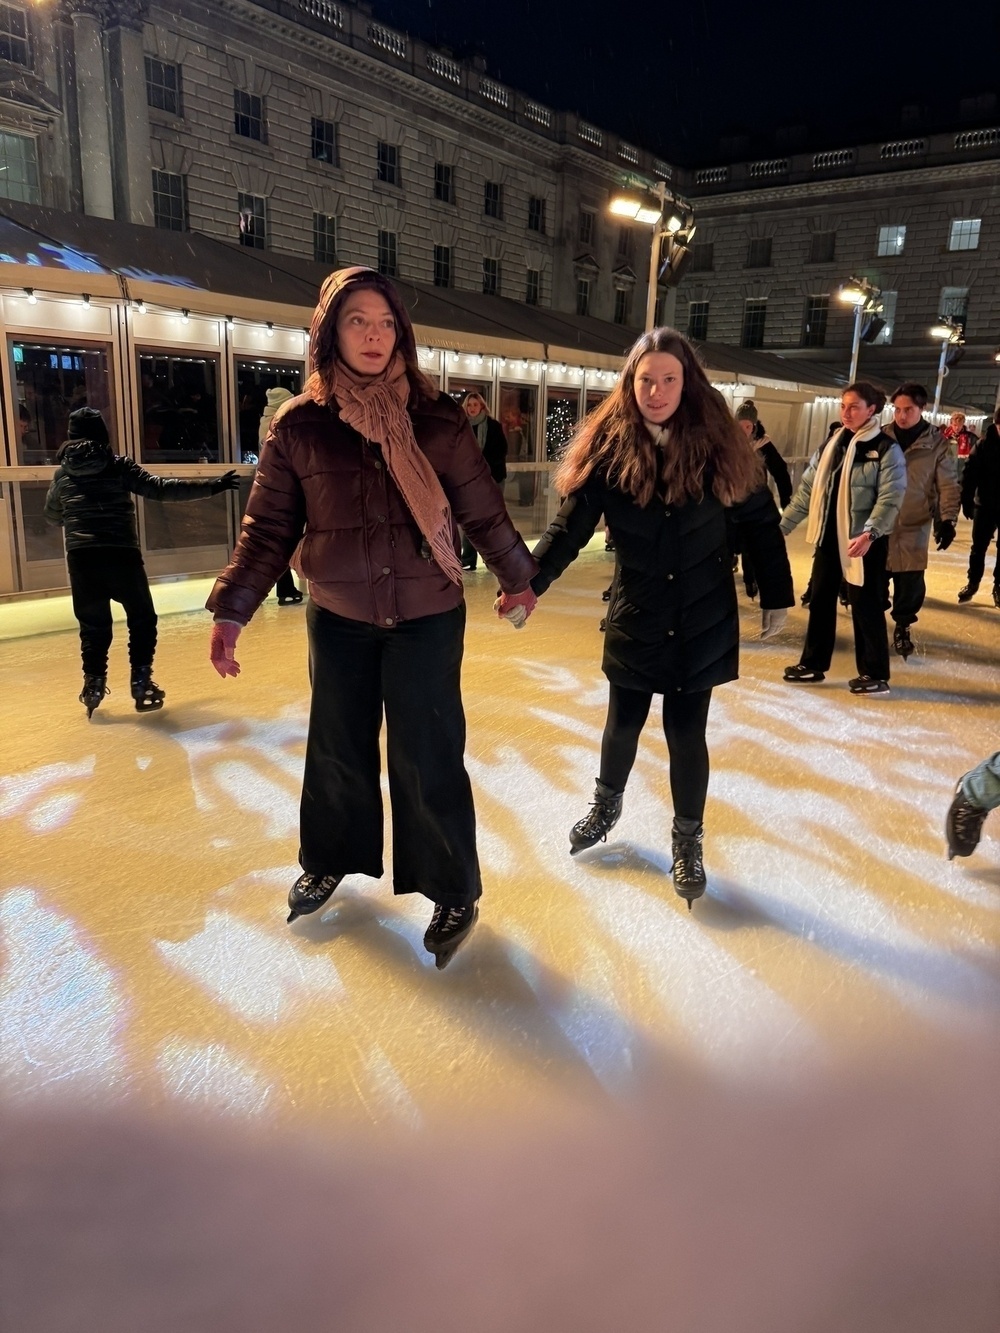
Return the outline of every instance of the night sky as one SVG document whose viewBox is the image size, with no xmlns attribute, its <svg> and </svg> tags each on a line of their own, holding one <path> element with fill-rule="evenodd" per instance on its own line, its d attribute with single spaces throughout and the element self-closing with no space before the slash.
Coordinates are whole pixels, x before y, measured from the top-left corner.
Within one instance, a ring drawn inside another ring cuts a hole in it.
<svg viewBox="0 0 1000 1333">
<path fill-rule="evenodd" d="M 825 0 L 758 0 L 757 4 L 725 5 L 710 0 L 626 5 L 609 0 L 504 0 L 490 4 L 461 0 L 372 0 L 376 18 L 463 56 L 477 52 L 486 58 L 489 73 L 557 109 L 573 110 L 678 164 L 705 164 L 761 154 L 841 146 L 870 139 L 1000 123 L 1000 107 L 983 103 L 960 116 L 959 101 L 1000 90 L 1000 2 L 965 0 L 952 6 L 921 0 L 844 0 L 834 5 Z M 607 16 L 634 14 L 615 31 Z"/>
</svg>

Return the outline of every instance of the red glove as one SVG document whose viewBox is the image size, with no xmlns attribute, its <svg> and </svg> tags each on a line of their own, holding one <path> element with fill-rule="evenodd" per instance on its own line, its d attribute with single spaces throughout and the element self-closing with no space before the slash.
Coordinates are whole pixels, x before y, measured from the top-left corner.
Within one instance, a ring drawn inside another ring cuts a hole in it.
<svg viewBox="0 0 1000 1333">
<path fill-rule="evenodd" d="M 515 594 L 501 593 L 495 604 L 495 608 L 500 619 L 507 618 L 517 630 L 522 627 L 537 604 L 538 598 L 529 587 L 525 591 Z"/>
<path fill-rule="evenodd" d="M 235 659 L 234 654 L 236 643 L 243 627 L 231 621 L 216 621 L 213 625 L 210 648 L 210 661 L 221 677 L 240 675 L 240 665 Z"/>
</svg>

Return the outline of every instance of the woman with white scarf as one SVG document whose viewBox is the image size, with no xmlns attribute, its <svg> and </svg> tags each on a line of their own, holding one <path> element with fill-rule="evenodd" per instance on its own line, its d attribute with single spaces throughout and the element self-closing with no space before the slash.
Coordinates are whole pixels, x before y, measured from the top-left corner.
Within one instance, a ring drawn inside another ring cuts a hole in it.
<svg viewBox="0 0 1000 1333">
<path fill-rule="evenodd" d="M 842 580 L 846 581 L 854 629 L 857 676 L 848 682 L 854 694 L 883 694 L 889 692 L 889 651 L 885 617 L 887 538 L 895 524 L 906 488 L 906 465 L 900 446 L 882 429 L 877 419 L 886 401 L 883 393 L 868 382 L 856 382 L 843 391 L 841 406 L 842 429 L 833 433 L 811 458 L 797 490 L 782 516 L 781 530 L 786 535 L 807 517 L 807 542 L 814 547 L 808 625 L 800 662 L 784 669 L 785 681 L 816 684 L 830 668 L 836 635 L 837 600 Z"/>
</svg>

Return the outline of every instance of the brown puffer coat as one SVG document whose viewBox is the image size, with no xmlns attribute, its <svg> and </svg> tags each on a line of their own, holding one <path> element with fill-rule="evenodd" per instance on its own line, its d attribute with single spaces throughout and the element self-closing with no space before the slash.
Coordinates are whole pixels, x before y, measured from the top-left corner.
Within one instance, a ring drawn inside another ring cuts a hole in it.
<svg viewBox="0 0 1000 1333">
<path fill-rule="evenodd" d="M 206 605 L 218 617 L 246 624 L 289 562 L 310 582 L 313 597 L 323 607 L 346 618 L 384 626 L 453 609 L 462 602 L 464 593 L 429 557 L 425 541 L 383 463 L 380 449 L 342 422 L 336 407 L 321 407 L 306 393 L 280 407 L 263 448 L 233 559 L 218 579 Z M 452 508 L 455 551 L 461 551 L 457 523 L 465 530 L 506 593 L 523 592 L 538 568 L 512 523 L 462 409 L 444 394 L 410 409 L 417 442 L 433 466 Z"/>
<path fill-rule="evenodd" d="M 889 536 L 887 567 L 892 572 L 922 571 L 927 568 L 931 525 L 935 518 L 953 522 L 958 517 L 960 496 L 956 465 L 950 442 L 934 427 L 929 425 L 904 452 L 907 477 L 906 489 L 895 525 Z M 895 439 L 894 427 L 892 423 L 883 428 L 886 434 Z"/>
</svg>

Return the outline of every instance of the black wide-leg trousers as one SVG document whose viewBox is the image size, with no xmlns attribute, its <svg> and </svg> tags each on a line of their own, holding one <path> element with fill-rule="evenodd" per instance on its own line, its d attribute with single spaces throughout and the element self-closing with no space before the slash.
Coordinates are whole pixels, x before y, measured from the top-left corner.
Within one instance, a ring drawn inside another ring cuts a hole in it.
<svg viewBox="0 0 1000 1333">
<path fill-rule="evenodd" d="M 300 863 L 306 872 L 382 876 L 384 835 L 379 738 L 384 714 L 392 827 L 393 889 L 396 894 L 417 892 L 444 906 L 466 906 L 482 894 L 471 784 L 464 765 L 466 728 L 460 688 L 466 614 L 464 605 L 447 612 L 383 627 L 337 616 L 310 602 L 307 612 L 312 696 L 300 814 Z"/>
<path fill-rule="evenodd" d="M 863 559 L 864 581 L 862 587 L 846 584 L 854 629 L 856 665 L 859 674 L 887 681 L 890 675 L 888 640 L 885 617 L 887 538 L 883 537 L 872 543 Z M 816 547 L 811 574 L 812 590 L 806 636 L 800 660 L 802 665 L 812 670 L 827 672 L 830 667 L 836 639 L 837 604 L 843 573 L 838 549 L 832 545 Z"/>
<path fill-rule="evenodd" d="M 113 632 L 111 601 L 118 601 L 125 610 L 129 635 L 129 656 L 132 669 L 152 665 L 157 641 L 157 619 L 141 554 L 138 549 L 105 546 L 77 549 L 67 552 L 73 611 L 79 623 L 83 666 L 85 674 L 106 675 Z"/>
</svg>

